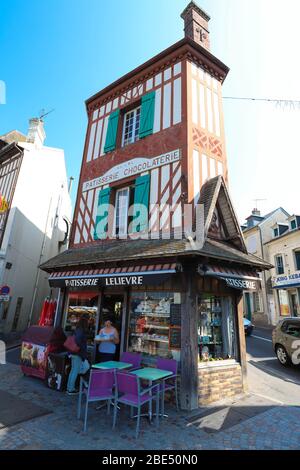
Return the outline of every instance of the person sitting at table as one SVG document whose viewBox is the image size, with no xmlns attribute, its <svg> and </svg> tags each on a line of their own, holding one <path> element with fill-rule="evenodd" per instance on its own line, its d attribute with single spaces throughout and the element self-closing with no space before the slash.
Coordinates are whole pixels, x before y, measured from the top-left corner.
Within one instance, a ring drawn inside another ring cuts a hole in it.
<svg viewBox="0 0 300 470">
<path fill-rule="evenodd" d="M 95 339 L 96 342 L 100 343 L 98 348 L 99 354 L 99 362 L 103 362 L 115 360 L 116 346 L 119 342 L 119 334 L 117 330 L 113 325 L 112 318 L 105 319 L 104 328 L 100 329 L 99 334 Z"/>
</svg>

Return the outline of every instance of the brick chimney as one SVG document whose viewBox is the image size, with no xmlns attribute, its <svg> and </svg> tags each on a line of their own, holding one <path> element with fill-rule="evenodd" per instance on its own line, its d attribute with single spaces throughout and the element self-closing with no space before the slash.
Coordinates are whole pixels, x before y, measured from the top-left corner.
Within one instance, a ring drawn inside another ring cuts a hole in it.
<svg viewBox="0 0 300 470">
<path fill-rule="evenodd" d="M 185 24 L 184 29 L 185 33 L 185 37 L 189 38 L 206 49 L 210 51 L 210 43 L 208 23 L 210 20 L 210 16 L 203 10 L 193 1 L 191 1 L 182 13 L 180 18 L 183 18 Z"/>
<path fill-rule="evenodd" d="M 29 128 L 27 137 L 27 141 L 36 145 L 36 147 L 42 147 L 46 136 L 44 129 L 44 123 L 42 119 L 38 118 L 33 118 L 29 120 Z"/>
</svg>

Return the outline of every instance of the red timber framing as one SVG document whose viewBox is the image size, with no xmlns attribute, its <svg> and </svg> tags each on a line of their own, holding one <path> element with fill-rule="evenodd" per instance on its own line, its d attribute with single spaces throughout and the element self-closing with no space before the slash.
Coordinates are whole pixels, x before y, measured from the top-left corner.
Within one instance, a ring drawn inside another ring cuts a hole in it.
<svg viewBox="0 0 300 470">
<path fill-rule="evenodd" d="M 93 238 L 95 218 L 100 187 L 84 190 L 84 184 L 106 173 L 116 166 L 137 158 L 152 159 L 176 150 L 180 151 L 180 162 L 162 166 L 151 171 L 151 186 L 149 224 L 149 230 L 167 230 L 182 226 L 182 204 L 188 203 L 191 183 L 187 178 L 190 170 L 188 124 L 189 117 L 188 92 L 189 65 L 191 61 L 204 69 L 221 84 L 228 73 L 228 68 L 206 50 L 189 39 L 185 38 L 92 97 L 86 103 L 89 122 L 86 138 L 72 231 L 71 235 L 70 246 L 82 247 L 88 244 L 98 243 Z M 141 140 L 123 147 L 121 145 L 121 130 L 123 113 L 128 110 L 140 105 L 142 97 L 151 92 L 155 92 L 155 112 L 153 134 Z M 105 138 L 110 114 L 120 109 L 120 117 L 116 150 L 104 154 Z M 108 185 L 113 189 L 134 183 L 137 174 L 130 178 L 119 180 Z M 158 212 L 152 205 L 157 203 L 162 205 Z"/>
</svg>

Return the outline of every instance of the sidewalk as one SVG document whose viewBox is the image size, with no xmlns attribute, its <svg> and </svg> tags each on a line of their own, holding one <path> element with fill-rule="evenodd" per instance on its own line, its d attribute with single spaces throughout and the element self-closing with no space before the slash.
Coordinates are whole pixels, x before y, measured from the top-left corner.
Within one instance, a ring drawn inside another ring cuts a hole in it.
<svg viewBox="0 0 300 470">
<path fill-rule="evenodd" d="M 235 400 L 219 403 L 209 408 L 200 409 L 191 413 L 177 412 L 173 406 L 167 405 L 168 418 L 164 420 L 158 430 L 145 419 L 141 421 L 141 433 L 138 441 L 134 439 L 135 422 L 130 420 L 127 409 L 121 409 L 116 430 L 112 431 L 112 416 L 107 416 L 105 408 L 96 412 L 91 406 L 89 415 L 88 430 L 86 436 L 82 431 L 82 422 L 76 419 L 76 411 L 77 397 L 70 397 L 63 393 L 56 392 L 46 388 L 41 381 L 23 376 L 18 366 L 11 364 L 0 366 L 0 390 L 8 392 L 19 400 L 28 400 L 32 403 L 48 409 L 49 414 L 23 422 L 14 426 L 1 429 L 1 418 L 0 422 L 0 449 L 87 449 L 121 450 L 148 449 L 182 450 L 189 449 L 254 449 L 300 449 L 300 408 L 279 406 L 274 402 L 253 394 L 241 397 Z"/>
</svg>

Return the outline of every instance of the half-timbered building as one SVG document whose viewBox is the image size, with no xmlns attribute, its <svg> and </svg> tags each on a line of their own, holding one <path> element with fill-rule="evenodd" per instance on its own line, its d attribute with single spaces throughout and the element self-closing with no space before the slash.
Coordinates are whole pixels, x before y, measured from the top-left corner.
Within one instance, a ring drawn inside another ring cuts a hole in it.
<svg viewBox="0 0 300 470">
<path fill-rule="evenodd" d="M 93 96 L 86 101 L 88 124 L 70 246 L 69 250 L 45 263 L 42 268 L 50 274 L 50 285 L 59 289 L 59 305 L 55 321 L 71 332 L 79 316 L 88 312 L 90 319 L 90 348 L 95 360 L 97 352 L 93 340 L 107 314 L 112 315 L 121 337 L 119 353 L 125 350 L 143 352 L 144 364 L 155 364 L 157 357 L 175 358 L 180 364 L 181 408 L 187 409 L 242 392 L 246 387 L 245 345 L 243 319 L 236 308 L 244 290 L 253 290 L 259 281 L 259 273 L 268 266 L 263 260 L 249 255 L 227 190 L 228 174 L 222 103 L 222 85 L 230 69 L 210 52 L 208 15 L 191 1 L 182 14 L 185 26 L 184 38 Z"/>
</svg>

